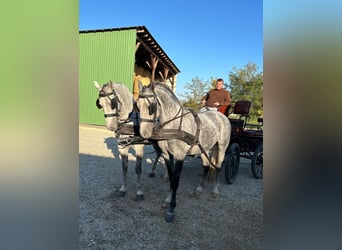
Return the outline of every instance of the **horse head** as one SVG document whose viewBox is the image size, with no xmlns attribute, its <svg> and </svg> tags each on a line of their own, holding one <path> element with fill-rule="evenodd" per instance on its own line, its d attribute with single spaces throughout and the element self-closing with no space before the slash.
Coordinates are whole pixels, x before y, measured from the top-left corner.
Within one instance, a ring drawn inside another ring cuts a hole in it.
<svg viewBox="0 0 342 250">
<path fill-rule="evenodd" d="M 146 139 L 151 137 L 155 131 L 159 129 L 162 126 L 171 126 L 174 122 L 178 124 L 179 120 L 174 121 L 176 116 L 178 116 L 182 114 L 183 107 L 175 95 L 169 87 L 163 83 L 158 82 L 154 82 L 147 86 L 142 86 L 142 84 L 139 84 L 139 97 L 137 101 L 138 106 L 140 111 L 140 135 Z"/>
<path fill-rule="evenodd" d="M 96 105 L 98 108 L 103 110 L 107 128 L 112 131 L 117 131 L 119 124 L 122 119 L 127 119 L 133 108 L 133 102 L 132 95 L 129 91 L 127 87 L 119 83 L 114 83 L 110 80 L 108 83 L 104 83 L 102 88 L 98 82 L 94 81 L 95 86 L 99 92 L 98 97 L 96 101 Z"/>
<path fill-rule="evenodd" d="M 155 85 L 154 83 L 147 86 L 143 86 L 140 81 L 139 84 L 139 96 L 137 100 L 136 104 L 140 113 L 140 136 L 145 139 L 150 138 L 152 135 L 154 126 L 156 122 L 158 114 L 158 102 L 154 91 Z"/>
</svg>

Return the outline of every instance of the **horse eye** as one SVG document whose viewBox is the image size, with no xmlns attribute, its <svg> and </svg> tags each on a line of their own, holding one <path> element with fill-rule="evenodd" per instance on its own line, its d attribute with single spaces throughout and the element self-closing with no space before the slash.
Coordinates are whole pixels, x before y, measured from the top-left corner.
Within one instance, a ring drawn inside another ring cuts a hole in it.
<svg viewBox="0 0 342 250">
<path fill-rule="evenodd" d="M 103 91 L 100 91 L 99 94 L 100 97 L 105 97 L 106 95 L 107 94 Z"/>
</svg>

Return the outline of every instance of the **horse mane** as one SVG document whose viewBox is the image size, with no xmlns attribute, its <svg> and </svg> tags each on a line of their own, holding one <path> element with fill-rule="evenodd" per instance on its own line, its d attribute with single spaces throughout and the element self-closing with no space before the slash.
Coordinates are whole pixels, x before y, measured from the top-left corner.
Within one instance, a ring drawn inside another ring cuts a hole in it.
<svg viewBox="0 0 342 250">
<path fill-rule="evenodd" d="M 159 87 L 163 89 L 170 94 L 171 97 L 183 107 L 183 106 L 175 94 L 165 83 L 159 82 L 156 82 L 152 83 L 152 91 L 154 87 Z"/>
</svg>

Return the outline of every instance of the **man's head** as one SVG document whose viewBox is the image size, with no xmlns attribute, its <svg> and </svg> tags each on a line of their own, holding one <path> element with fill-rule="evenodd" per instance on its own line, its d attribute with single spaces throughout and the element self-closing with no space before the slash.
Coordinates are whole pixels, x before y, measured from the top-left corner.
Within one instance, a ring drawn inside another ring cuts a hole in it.
<svg viewBox="0 0 342 250">
<path fill-rule="evenodd" d="M 216 84 L 216 89 L 222 89 L 224 84 L 224 82 L 222 78 L 218 78 L 220 79 L 217 79 Z"/>
</svg>

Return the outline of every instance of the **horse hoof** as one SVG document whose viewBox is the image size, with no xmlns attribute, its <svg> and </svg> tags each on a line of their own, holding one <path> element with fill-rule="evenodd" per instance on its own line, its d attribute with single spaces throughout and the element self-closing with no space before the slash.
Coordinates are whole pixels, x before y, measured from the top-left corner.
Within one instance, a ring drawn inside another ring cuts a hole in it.
<svg viewBox="0 0 342 250">
<path fill-rule="evenodd" d="M 213 198 L 217 198 L 219 195 L 220 194 L 216 192 L 212 192 L 212 196 Z"/>
<path fill-rule="evenodd" d="M 167 212 L 165 216 L 165 221 L 168 222 L 174 222 L 175 216 L 175 214 L 173 213 Z"/>
<path fill-rule="evenodd" d="M 149 177 L 154 177 L 155 175 L 155 173 L 151 173 L 150 172 Z"/>
<path fill-rule="evenodd" d="M 162 207 L 163 208 L 169 208 L 170 204 L 169 202 L 163 202 Z"/>
<path fill-rule="evenodd" d="M 119 189 L 118 193 L 118 197 L 125 197 L 126 193 L 126 191 L 120 191 Z"/>
<path fill-rule="evenodd" d="M 138 195 L 138 193 L 135 198 L 135 201 L 140 201 L 144 200 L 144 195 L 142 194 Z"/>
<path fill-rule="evenodd" d="M 195 198 L 199 198 L 202 193 L 202 191 L 196 189 L 194 192 L 194 196 Z"/>
</svg>

